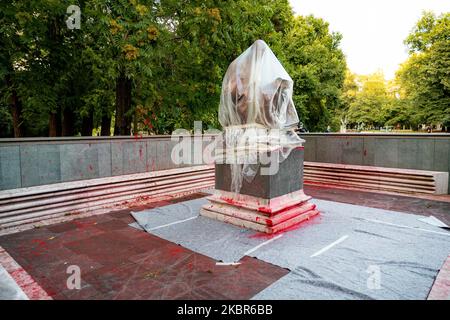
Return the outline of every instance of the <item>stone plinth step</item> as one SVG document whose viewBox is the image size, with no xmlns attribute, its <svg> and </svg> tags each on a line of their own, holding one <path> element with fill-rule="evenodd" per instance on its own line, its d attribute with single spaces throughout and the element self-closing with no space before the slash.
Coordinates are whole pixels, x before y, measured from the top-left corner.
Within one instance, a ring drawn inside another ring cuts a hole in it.
<svg viewBox="0 0 450 320">
<path fill-rule="evenodd" d="M 302 190 L 272 199 L 264 199 L 255 197 L 216 190 L 216 194 L 208 198 L 210 203 L 202 207 L 200 213 L 201 215 L 238 226 L 270 234 L 282 231 L 289 228 L 318 214 L 315 205 L 307 202 L 311 198 L 304 194 Z"/>
</svg>

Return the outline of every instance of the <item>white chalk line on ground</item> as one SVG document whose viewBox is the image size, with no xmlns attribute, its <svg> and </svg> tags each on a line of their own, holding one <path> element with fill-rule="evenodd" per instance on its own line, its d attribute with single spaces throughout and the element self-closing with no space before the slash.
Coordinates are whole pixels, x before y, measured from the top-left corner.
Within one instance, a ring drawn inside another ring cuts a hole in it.
<svg viewBox="0 0 450 320">
<path fill-rule="evenodd" d="M 254 252 L 263 246 L 268 244 L 275 240 L 276 240 L 282 237 L 284 235 L 282 234 L 279 235 L 260 244 L 250 249 L 244 253 L 244 256 L 248 256 L 250 254 Z M 239 265 L 242 263 L 238 262 L 216 262 L 216 265 L 219 266 L 234 266 Z"/>
<path fill-rule="evenodd" d="M 166 227 L 177 224 L 185 222 L 191 220 L 195 219 L 199 216 L 196 216 L 181 220 L 180 220 L 170 223 L 162 225 L 148 229 L 151 231 Z"/>
<path fill-rule="evenodd" d="M 236 266 L 242 264 L 239 262 L 216 262 L 216 266 Z"/>
<path fill-rule="evenodd" d="M 337 240 L 323 248 L 312 255 L 309 257 L 311 258 L 315 257 L 327 251 L 336 245 L 344 241 L 350 236 L 347 235 L 345 235 L 343 236 Z"/>
<path fill-rule="evenodd" d="M 282 237 L 284 235 L 282 234 L 281 234 L 277 236 L 258 245 L 251 249 L 250 249 L 244 253 L 244 256 L 252 253 L 257 250 L 263 246 L 268 244 Z"/>
</svg>

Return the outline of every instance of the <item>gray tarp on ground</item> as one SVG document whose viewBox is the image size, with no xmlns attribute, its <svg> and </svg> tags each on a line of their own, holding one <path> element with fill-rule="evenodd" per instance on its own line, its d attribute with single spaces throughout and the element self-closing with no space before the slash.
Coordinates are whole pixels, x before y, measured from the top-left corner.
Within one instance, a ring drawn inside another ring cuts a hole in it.
<svg viewBox="0 0 450 320">
<path fill-rule="evenodd" d="M 313 200 L 321 212 L 320 216 L 260 248 L 249 255 L 270 263 L 290 269 L 290 273 L 256 295 L 255 299 L 425 299 L 439 269 L 450 252 L 450 232 L 418 221 L 421 216 L 321 200 Z M 206 199 L 198 199 L 178 204 L 145 211 L 133 215 L 138 221 L 149 232 L 165 239 L 182 245 L 192 250 L 209 256 L 215 259 L 229 262 L 237 260 L 249 250 L 266 241 L 268 238 L 255 237 L 256 233 L 202 217 L 150 231 L 153 227 L 196 216 L 202 204 L 206 203 Z M 319 252 L 339 239 L 344 240 L 327 250 Z"/>
<path fill-rule="evenodd" d="M 28 298 L 22 290 L 17 284 L 14 280 L 4 268 L 0 265 L 0 300 L 28 300 Z"/>
<path fill-rule="evenodd" d="M 256 238 L 250 236 L 256 234 L 252 231 L 240 228 L 204 217 L 198 215 L 201 206 L 208 203 L 207 199 L 202 198 L 200 199 L 192 200 L 140 212 L 133 212 L 132 214 L 140 226 L 150 233 L 170 241 L 181 245 L 193 251 L 206 255 L 219 261 L 228 262 L 234 262 L 239 260 L 244 256 L 246 251 L 266 241 L 266 239 Z M 175 222 L 185 220 L 180 224 L 167 225 Z M 195 219 L 186 220 L 195 217 Z"/>
</svg>

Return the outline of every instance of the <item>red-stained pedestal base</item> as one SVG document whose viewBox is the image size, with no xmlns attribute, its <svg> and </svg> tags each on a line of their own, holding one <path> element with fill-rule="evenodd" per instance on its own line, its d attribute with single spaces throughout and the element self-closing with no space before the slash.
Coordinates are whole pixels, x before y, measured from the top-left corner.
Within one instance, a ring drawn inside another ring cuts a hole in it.
<svg viewBox="0 0 450 320">
<path fill-rule="evenodd" d="M 232 224 L 238 226 L 270 234 L 282 231 L 291 227 L 318 214 L 315 205 L 308 202 L 311 197 L 305 195 L 302 190 L 271 199 L 266 199 L 218 190 L 216 190 L 216 193 L 208 199 L 210 203 L 201 207 L 200 215 Z"/>
</svg>

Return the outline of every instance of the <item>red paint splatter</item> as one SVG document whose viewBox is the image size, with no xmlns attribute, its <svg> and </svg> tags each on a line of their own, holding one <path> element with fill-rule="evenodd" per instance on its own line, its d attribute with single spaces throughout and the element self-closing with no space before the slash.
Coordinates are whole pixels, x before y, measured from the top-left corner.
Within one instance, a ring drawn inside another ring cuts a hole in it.
<svg viewBox="0 0 450 320">
<path fill-rule="evenodd" d="M 234 199 L 226 197 L 221 197 L 221 199 L 228 203 L 233 205 L 237 205 L 239 203 L 234 200 Z"/>
<path fill-rule="evenodd" d="M 269 215 L 269 217 L 273 217 L 286 211 L 288 211 L 296 207 L 300 207 L 304 205 L 304 203 L 298 203 L 291 205 L 281 210 L 274 212 L 271 210 L 273 209 L 267 206 L 258 207 L 257 211 L 258 210 L 260 212 L 265 213 Z M 315 207 L 311 209 L 313 209 L 316 207 L 314 206 Z"/>
<path fill-rule="evenodd" d="M 169 249 L 169 255 L 174 256 L 178 255 L 183 252 L 183 248 L 182 248 L 178 246 L 179 247 L 176 247 Z"/>
<path fill-rule="evenodd" d="M 299 229 L 299 228 L 314 224 L 319 223 L 320 219 L 314 219 L 317 217 L 321 218 L 320 217 L 320 213 L 319 213 L 315 215 L 294 225 L 288 227 L 271 234 L 269 234 L 262 232 L 258 232 L 253 235 L 249 236 L 249 238 L 254 238 L 271 239 L 274 237 L 284 233 Z"/>
<path fill-rule="evenodd" d="M 269 214 L 272 213 L 272 209 L 270 207 L 264 206 L 262 207 L 258 207 L 257 211 L 258 210 L 260 212 Z"/>
<path fill-rule="evenodd" d="M 47 243 L 44 241 L 40 239 L 32 239 L 31 242 L 33 244 L 37 244 L 37 246 L 33 246 L 32 249 L 32 255 L 35 256 L 40 256 L 41 254 L 45 254 L 49 249 Z"/>
</svg>

